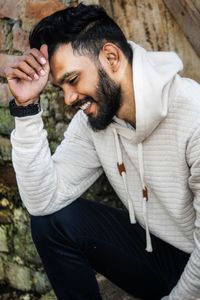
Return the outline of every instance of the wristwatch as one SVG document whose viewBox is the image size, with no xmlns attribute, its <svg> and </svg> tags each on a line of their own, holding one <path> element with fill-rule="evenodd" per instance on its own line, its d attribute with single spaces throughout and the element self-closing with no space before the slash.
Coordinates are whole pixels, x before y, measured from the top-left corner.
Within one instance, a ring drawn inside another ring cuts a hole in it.
<svg viewBox="0 0 200 300">
<path fill-rule="evenodd" d="M 10 114 L 15 117 L 22 117 L 34 115 L 40 112 L 41 110 L 40 104 L 39 102 L 34 104 L 30 104 L 26 106 L 21 106 L 16 104 L 15 99 L 16 98 L 14 98 L 10 100 L 9 104 Z"/>
</svg>

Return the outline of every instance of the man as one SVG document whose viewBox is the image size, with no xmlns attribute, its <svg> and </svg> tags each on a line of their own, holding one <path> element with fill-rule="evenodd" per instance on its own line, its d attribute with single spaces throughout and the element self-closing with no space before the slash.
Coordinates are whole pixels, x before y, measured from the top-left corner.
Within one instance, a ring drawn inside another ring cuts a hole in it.
<svg viewBox="0 0 200 300">
<path fill-rule="evenodd" d="M 143 299 L 154 300 L 158 299 L 187 300 L 200 299 L 200 86 L 190 79 L 182 78 L 176 73 L 182 69 L 182 63 L 175 53 L 157 52 L 149 52 L 132 42 L 127 42 L 121 30 L 102 8 L 80 4 L 55 13 L 45 18 L 35 27 L 30 36 L 30 49 L 6 71 L 7 80 L 15 98 L 10 102 L 11 114 L 15 116 L 16 127 L 11 136 L 13 148 L 13 162 L 16 172 L 21 197 L 31 216 L 32 236 L 52 286 L 59 300 L 76 299 L 96 300 L 101 298 L 93 270 L 97 271 L 131 294 Z M 43 128 L 42 116 L 39 103 L 39 97 L 47 82 L 50 72 L 53 83 L 63 90 L 65 103 L 79 109 L 64 135 L 64 139 L 52 157 L 49 149 L 46 132 Z M 79 198 L 100 175 L 103 171 L 128 211 L 117 209 Z"/>
</svg>

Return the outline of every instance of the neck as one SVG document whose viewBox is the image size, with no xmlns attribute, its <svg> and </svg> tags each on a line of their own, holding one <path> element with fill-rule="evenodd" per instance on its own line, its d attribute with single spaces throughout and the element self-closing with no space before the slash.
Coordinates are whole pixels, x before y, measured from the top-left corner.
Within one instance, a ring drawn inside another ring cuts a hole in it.
<svg viewBox="0 0 200 300">
<path fill-rule="evenodd" d="M 129 64 L 128 64 L 122 80 L 121 82 L 122 100 L 122 104 L 120 109 L 117 114 L 117 117 L 126 121 L 130 123 L 131 125 L 135 127 L 136 123 L 135 109 L 134 87 L 133 86 L 133 77 L 132 66 Z"/>
</svg>

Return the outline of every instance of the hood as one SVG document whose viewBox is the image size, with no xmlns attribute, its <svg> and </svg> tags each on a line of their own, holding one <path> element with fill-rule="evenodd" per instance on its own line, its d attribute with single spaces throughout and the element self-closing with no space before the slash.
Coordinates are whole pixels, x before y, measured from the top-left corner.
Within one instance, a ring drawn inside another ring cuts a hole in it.
<svg viewBox="0 0 200 300">
<path fill-rule="evenodd" d="M 172 52 L 155 52 L 147 51 L 140 46 L 130 41 L 133 52 L 133 59 L 132 63 L 133 73 L 133 83 L 135 100 L 136 114 L 136 125 L 135 138 L 136 143 L 140 143 L 144 141 L 167 115 L 168 109 L 174 92 L 173 85 L 176 75 L 183 67 L 182 62 L 176 53 Z M 119 134 L 126 135 L 124 126 L 119 126 L 123 121 L 115 117 L 115 121 L 118 123 L 117 130 Z"/>
</svg>

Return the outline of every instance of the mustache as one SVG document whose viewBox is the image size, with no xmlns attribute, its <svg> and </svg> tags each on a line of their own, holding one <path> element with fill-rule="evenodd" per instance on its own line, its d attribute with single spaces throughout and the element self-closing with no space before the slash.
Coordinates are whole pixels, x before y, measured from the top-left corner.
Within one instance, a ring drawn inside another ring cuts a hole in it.
<svg viewBox="0 0 200 300">
<path fill-rule="evenodd" d="M 84 104 L 89 101 L 92 103 L 93 102 L 98 102 L 96 101 L 95 100 L 95 99 L 91 97 L 88 96 L 84 97 L 85 98 L 79 100 L 71 105 L 72 108 L 76 110 L 77 110 Z"/>
</svg>

